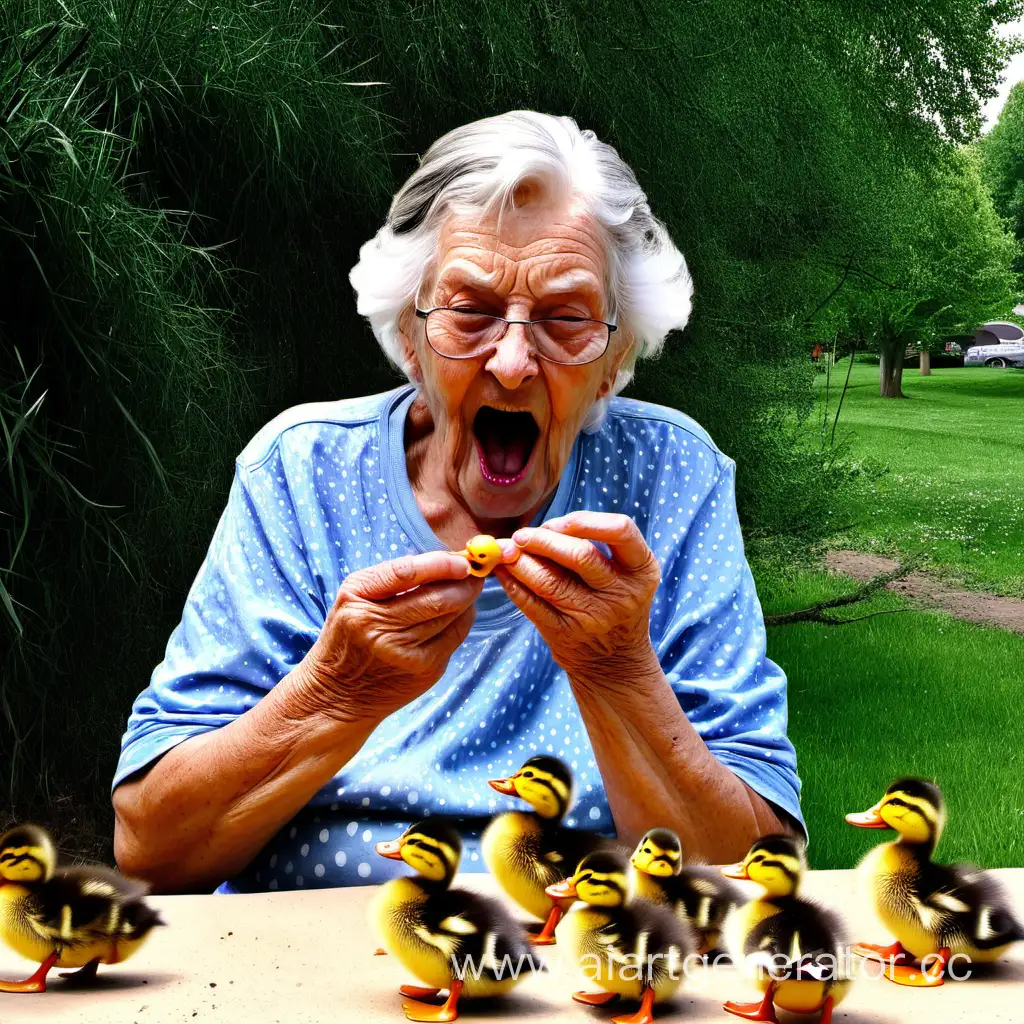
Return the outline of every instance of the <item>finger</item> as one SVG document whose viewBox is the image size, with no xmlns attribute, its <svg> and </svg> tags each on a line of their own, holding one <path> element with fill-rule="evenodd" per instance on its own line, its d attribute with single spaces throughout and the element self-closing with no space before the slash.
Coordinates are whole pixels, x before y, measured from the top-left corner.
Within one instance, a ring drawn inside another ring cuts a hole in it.
<svg viewBox="0 0 1024 1024">
<path fill-rule="evenodd" d="M 441 634 L 460 616 L 466 612 L 467 606 L 463 606 L 442 616 L 398 627 L 394 636 L 396 641 L 402 646 L 408 649 L 423 646 Z M 469 604 L 468 608 L 473 608 L 473 604 Z"/>
<path fill-rule="evenodd" d="M 424 651 L 438 658 L 443 658 L 446 664 L 454 652 L 467 638 L 475 620 L 476 607 L 471 605 L 459 614 L 441 633 L 422 646 Z"/>
<path fill-rule="evenodd" d="M 608 513 L 580 511 L 549 520 L 543 524 L 544 528 L 565 535 L 606 543 L 611 550 L 614 558 L 627 569 L 634 570 L 641 568 L 654 557 L 639 528 L 629 516 L 617 513 Z"/>
<path fill-rule="evenodd" d="M 475 601 L 483 587 L 483 579 L 469 577 L 463 580 L 426 583 L 413 590 L 379 603 L 381 613 L 401 627 L 408 626 L 450 616 L 461 612 Z"/>
<path fill-rule="evenodd" d="M 513 563 L 518 559 L 520 552 L 518 545 L 512 539 L 498 539 L 497 542 L 502 552 L 502 564 L 509 564 Z"/>
<path fill-rule="evenodd" d="M 434 551 L 420 554 L 402 556 L 351 573 L 341 585 L 357 596 L 372 600 L 384 600 L 426 583 L 444 580 L 463 580 L 469 575 L 469 565 L 466 559 L 448 551 Z"/>
<path fill-rule="evenodd" d="M 542 528 L 521 528 L 514 533 L 513 540 L 523 551 L 542 556 L 571 571 L 581 578 L 587 585 L 595 589 L 603 589 L 611 585 L 617 578 L 615 567 L 595 546 L 591 541 L 562 534 Z"/>
<path fill-rule="evenodd" d="M 564 625 L 564 619 L 558 609 L 536 593 L 531 587 L 513 575 L 513 567 L 499 566 L 494 570 L 494 574 L 511 600 L 528 619 L 540 628 L 554 629 Z M 516 567 L 523 561 L 524 556 L 517 562 Z"/>
</svg>

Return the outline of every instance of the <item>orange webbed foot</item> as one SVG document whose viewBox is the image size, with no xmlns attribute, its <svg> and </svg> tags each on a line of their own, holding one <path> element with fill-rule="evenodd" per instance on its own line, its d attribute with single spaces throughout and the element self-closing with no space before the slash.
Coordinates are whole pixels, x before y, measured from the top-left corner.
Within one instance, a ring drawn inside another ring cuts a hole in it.
<svg viewBox="0 0 1024 1024">
<path fill-rule="evenodd" d="M 612 1024 L 653 1024 L 654 1019 L 653 1012 L 654 991 L 650 988 L 644 988 L 640 1008 L 633 1014 L 613 1016 L 610 1020 Z"/>
<path fill-rule="evenodd" d="M 402 1007 L 408 1020 L 442 1024 L 456 1020 L 458 1016 L 457 1004 L 463 985 L 462 980 L 454 979 L 451 985 L 448 997 L 443 1004 L 439 1005 L 421 1002 L 417 999 L 410 999 L 403 1002 Z"/>
<path fill-rule="evenodd" d="M 594 992 L 578 991 L 573 993 L 572 999 L 577 1002 L 585 1005 L 596 1006 L 601 1006 L 613 1001 L 618 998 L 616 993 L 608 992 Z"/>
<path fill-rule="evenodd" d="M 398 992 L 403 996 L 414 1000 L 427 999 L 437 996 L 441 990 L 437 988 L 417 986 L 413 985 L 401 985 Z"/>
<path fill-rule="evenodd" d="M 60 956 L 59 952 L 54 952 L 42 962 L 34 974 L 29 978 L 19 982 L 12 982 L 0 981 L 0 992 L 17 993 L 41 993 L 46 991 L 46 978 L 49 971 L 56 963 Z"/>
</svg>

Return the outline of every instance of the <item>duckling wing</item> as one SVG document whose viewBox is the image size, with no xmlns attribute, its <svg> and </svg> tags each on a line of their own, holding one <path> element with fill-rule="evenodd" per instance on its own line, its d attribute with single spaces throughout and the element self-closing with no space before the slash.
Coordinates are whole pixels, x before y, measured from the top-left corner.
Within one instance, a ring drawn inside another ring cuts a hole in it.
<svg viewBox="0 0 1024 1024">
<path fill-rule="evenodd" d="M 556 825 L 545 827 L 541 833 L 539 847 L 539 859 L 560 874 L 556 881 L 573 874 L 580 861 L 586 856 L 598 850 L 613 849 L 628 856 L 629 851 L 615 840 L 593 832 Z"/>
<path fill-rule="evenodd" d="M 682 908 L 688 921 L 694 926 L 702 930 L 719 926 L 730 909 L 747 901 L 747 897 L 716 870 L 699 866 L 689 866 L 683 868 L 679 875 L 665 880 L 665 889 L 670 905 Z"/>
<path fill-rule="evenodd" d="M 491 976 L 500 977 L 512 970 L 532 969 L 531 950 L 521 935 L 522 929 L 499 901 L 463 889 L 453 889 L 427 903 L 424 912 L 421 938 L 440 949 L 446 957 L 458 956 L 471 958 L 482 965 L 484 972 Z"/>
<path fill-rule="evenodd" d="M 774 901 L 780 911 L 763 919 L 751 929 L 744 944 L 743 955 L 762 961 L 771 968 L 776 978 L 797 976 L 826 980 L 834 979 L 843 963 L 842 950 L 846 943 L 845 930 L 837 916 L 809 900 L 800 897 Z"/>
<path fill-rule="evenodd" d="M 944 944 L 958 937 L 964 937 L 979 949 L 993 949 L 1024 938 L 1024 928 L 1013 914 L 1005 892 L 993 876 L 970 864 L 945 866 L 932 864 L 922 875 L 919 897 L 918 911 L 926 927 L 938 932 Z"/>
</svg>

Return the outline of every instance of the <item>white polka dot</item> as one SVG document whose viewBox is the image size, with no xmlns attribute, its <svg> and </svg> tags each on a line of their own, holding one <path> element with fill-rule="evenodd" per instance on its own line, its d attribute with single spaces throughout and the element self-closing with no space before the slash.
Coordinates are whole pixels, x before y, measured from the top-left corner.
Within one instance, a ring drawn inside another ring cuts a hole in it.
<svg viewBox="0 0 1024 1024">
<path fill-rule="evenodd" d="M 340 867 L 344 867 L 347 862 L 347 854 L 343 851 L 338 851 L 335 855 L 334 860 L 336 865 Z"/>
<path fill-rule="evenodd" d="M 418 792 L 414 790 L 409 792 L 407 796 L 407 801 L 409 805 L 414 805 L 418 802 L 419 796 Z"/>
<path fill-rule="evenodd" d="M 600 810 L 596 807 L 591 807 L 589 813 L 589 817 L 594 820 L 600 819 Z"/>
<path fill-rule="evenodd" d="M 358 830 L 358 826 L 357 822 L 351 821 L 346 827 L 347 834 L 350 836 L 354 836 Z"/>
<path fill-rule="evenodd" d="M 304 843 L 300 848 L 300 855 L 303 857 L 307 857 L 309 852 L 309 845 Z"/>
<path fill-rule="evenodd" d="M 329 838 L 329 830 L 325 828 L 320 831 L 319 835 L 319 839 L 321 843 L 326 843 Z"/>
<path fill-rule="evenodd" d="M 317 863 L 314 868 L 314 873 L 316 877 L 320 878 L 324 876 L 325 872 L 325 868 L 323 864 Z"/>
<path fill-rule="evenodd" d="M 372 837 L 372 831 L 369 829 L 365 829 L 362 834 L 362 840 L 365 844 L 370 841 Z"/>
<path fill-rule="evenodd" d="M 365 878 L 371 874 L 371 867 L 369 863 L 365 862 L 361 862 L 357 868 L 357 872 L 360 877 Z"/>
</svg>

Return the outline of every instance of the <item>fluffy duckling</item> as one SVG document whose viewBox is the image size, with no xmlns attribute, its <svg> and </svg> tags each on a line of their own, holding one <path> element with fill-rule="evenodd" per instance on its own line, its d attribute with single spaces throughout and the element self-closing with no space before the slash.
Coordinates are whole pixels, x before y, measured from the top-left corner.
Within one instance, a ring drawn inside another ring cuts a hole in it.
<svg viewBox="0 0 1024 1024">
<path fill-rule="evenodd" d="M 879 845 L 864 858 L 857 871 L 880 920 L 897 940 L 889 946 L 860 943 L 853 950 L 859 954 L 886 961 L 885 975 L 898 984 L 920 987 L 941 985 L 949 959 L 959 953 L 978 963 L 996 960 L 1015 941 L 1024 939 L 1024 929 L 1012 913 L 1007 897 L 993 878 L 972 865 L 940 865 L 931 860 L 945 823 L 944 801 L 938 785 L 920 778 L 902 778 L 890 785 L 882 799 L 866 812 L 848 814 L 845 821 L 860 828 L 894 829 L 899 835 L 895 842 Z M 931 961 L 916 968 L 909 962 L 915 959 Z"/>
<path fill-rule="evenodd" d="M 641 897 L 655 903 L 666 905 L 682 920 L 693 928 L 699 940 L 701 952 L 711 952 L 718 948 L 723 922 L 730 911 L 747 900 L 736 886 L 729 883 L 717 869 L 696 865 L 684 865 L 682 846 L 677 835 L 667 828 L 656 828 L 647 832 L 639 842 L 631 858 L 631 862 L 636 871 L 636 893 Z"/>
<path fill-rule="evenodd" d="M 558 758 L 542 755 L 530 759 L 511 777 L 489 780 L 489 785 L 500 793 L 521 798 L 532 806 L 532 811 L 512 811 L 495 816 L 481 836 L 481 850 L 485 863 L 507 894 L 524 910 L 545 921 L 541 932 L 530 939 L 535 945 L 553 944 L 555 928 L 564 911 L 562 903 L 552 901 L 546 894 L 547 887 L 566 878 L 583 857 L 595 850 L 614 847 L 614 842 L 592 832 L 567 828 L 562 823 L 574 800 L 574 781 L 570 769 Z"/>
<path fill-rule="evenodd" d="M 620 996 L 640 1000 L 640 1006 L 636 1013 L 611 1017 L 613 1024 L 651 1024 L 654 1004 L 671 998 L 681 984 L 684 960 L 694 952 L 694 939 L 691 930 L 666 908 L 632 896 L 627 857 L 618 851 L 598 851 L 583 857 L 572 877 L 548 887 L 548 895 L 554 899 L 577 898 L 580 902 L 568 912 L 558 925 L 558 939 L 582 969 L 604 992 L 574 992 L 573 1000 L 588 1005 L 603 1005 Z"/>
<path fill-rule="evenodd" d="M 430 987 L 402 986 L 403 1008 L 408 1020 L 445 1022 L 457 1019 L 459 997 L 493 996 L 506 993 L 535 967 L 529 948 L 522 940 L 520 927 L 499 902 L 466 890 L 450 888 L 461 858 L 461 839 L 454 826 L 443 820 L 434 818 L 411 825 L 397 840 L 376 843 L 376 853 L 388 858 L 404 860 L 417 874 L 384 883 L 371 906 L 371 916 L 387 950 Z M 436 995 L 443 988 L 450 992 L 442 1006 L 420 1001 Z"/>
<path fill-rule="evenodd" d="M 469 562 L 471 576 L 486 577 L 497 566 L 502 562 L 502 551 L 496 539 L 489 535 L 478 535 L 467 541 L 465 549 L 455 553 L 464 556 Z"/>
<path fill-rule="evenodd" d="M 56 848 L 47 831 L 35 825 L 21 825 L 0 836 L 0 937 L 17 953 L 41 965 L 31 977 L 21 982 L 0 982 L 0 992 L 45 992 L 47 975 L 54 966 L 79 968 L 75 976 L 84 981 L 92 980 L 99 964 L 116 964 L 133 956 L 155 926 L 163 923 L 157 912 L 145 904 L 146 887 L 102 866 L 88 866 L 58 870 Z"/>
<path fill-rule="evenodd" d="M 745 968 L 751 981 L 765 993 L 761 1003 L 724 1003 L 724 1009 L 737 1016 L 756 1021 L 777 1022 L 775 1007 L 806 1014 L 820 1012 L 820 1024 L 830 1024 L 834 1007 L 846 996 L 851 982 L 843 970 L 846 941 L 843 927 L 837 916 L 796 894 L 806 868 L 802 844 L 788 836 L 767 836 L 755 841 L 742 863 L 721 868 L 726 877 L 749 880 L 763 887 L 763 894 L 738 908 L 725 924 L 726 942 L 732 959 Z"/>
</svg>

